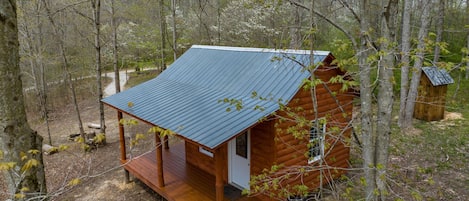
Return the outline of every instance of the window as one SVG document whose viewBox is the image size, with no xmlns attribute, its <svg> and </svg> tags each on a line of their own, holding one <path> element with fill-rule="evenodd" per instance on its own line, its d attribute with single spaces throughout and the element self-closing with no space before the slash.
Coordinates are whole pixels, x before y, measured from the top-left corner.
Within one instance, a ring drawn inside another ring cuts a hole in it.
<svg viewBox="0 0 469 201">
<path fill-rule="evenodd" d="M 204 154 L 208 156 L 213 158 L 213 153 L 206 149 L 200 146 L 199 147 L 199 152 Z"/>
<path fill-rule="evenodd" d="M 247 140 L 248 135 L 247 130 L 246 132 L 236 138 L 236 153 L 237 155 L 247 159 L 248 157 L 248 143 L 247 145 L 248 139 Z"/>
<path fill-rule="evenodd" d="M 324 151 L 324 144 L 323 139 L 322 139 L 326 131 L 326 125 L 325 121 L 322 119 L 317 122 L 313 121 L 312 124 L 313 124 L 310 130 L 310 135 L 308 149 L 309 147 L 309 158 L 307 162 L 312 163 L 319 160 L 321 156 Z"/>
</svg>

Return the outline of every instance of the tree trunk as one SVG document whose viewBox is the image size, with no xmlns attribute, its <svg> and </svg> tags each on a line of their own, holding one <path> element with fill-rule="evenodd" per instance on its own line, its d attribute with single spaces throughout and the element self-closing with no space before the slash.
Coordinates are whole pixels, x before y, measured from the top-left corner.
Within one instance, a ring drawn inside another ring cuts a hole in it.
<svg viewBox="0 0 469 201">
<path fill-rule="evenodd" d="M 466 80 L 469 79 L 469 59 L 466 63 L 465 78 Z M 468 31 L 466 38 L 466 48 L 469 49 L 469 33 Z M 469 55 L 465 55 L 468 56 L 469 58 Z"/>
<path fill-rule="evenodd" d="M 290 29 L 290 43 L 289 48 L 292 49 L 297 49 L 301 48 L 302 43 L 301 32 L 301 16 L 300 7 L 296 6 L 292 6 L 292 12 L 294 21 L 291 26 Z M 310 8 L 310 12 L 313 13 L 314 8 Z M 301 0 L 297 2 L 302 4 Z"/>
<path fill-rule="evenodd" d="M 393 98 L 393 70 L 395 65 L 394 56 L 394 51 L 392 45 L 395 41 L 395 28 L 398 10 L 398 0 L 392 0 L 381 5 L 381 9 L 383 10 L 381 18 L 381 37 L 383 40 L 380 45 L 380 50 L 383 54 L 381 61 L 378 62 L 379 78 L 379 84 L 377 121 L 377 132 L 375 157 L 376 177 L 377 192 L 381 200 L 385 200 L 388 193 L 386 185 L 386 173 L 391 130 Z"/>
<path fill-rule="evenodd" d="M 113 60 L 113 66 L 115 77 L 115 85 L 116 93 L 118 93 L 121 91 L 120 84 L 120 79 L 118 63 L 118 53 L 117 34 L 117 29 L 118 25 L 116 21 L 115 10 L 115 6 L 114 1 L 116 0 L 111 0 L 111 9 L 110 7 L 111 15 L 111 19 L 112 39 L 112 44 L 113 50 L 112 48 Z"/>
<path fill-rule="evenodd" d="M 221 6 L 222 8 L 221 1 L 223 0 L 217 0 L 217 6 L 216 4 L 217 8 L 217 40 L 216 45 L 220 45 L 221 43 L 221 14 L 222 9 Z"/>
<path fill-rule="evenodd" d="M 41 115 L 41 119 L 45 121 L 48 137 L 48 143 L 52 145 L 52 141 L 50 131 L 48 112 L 47 105 L 47 86 L 45 78 L 45 68 L 43 59 L 43 37 L 41 15 L 40 6 L 40 2 L 21 1 L 21 9 L 25 10 L 32 10 L 32 13 L 27 13 L 35 18 L 28 22 L 29 18 L 23 18 L 23 24 L 18 26 L 22 29 L 23 36 L 25 40 L 24 44 L 27 48 L 28 57 L 30 64 L 34 87 L 38 100 Z M 37 34 L 33 35 L 32 33 L 35 28 L 37 30 Z"/>
<path fill-rule="evenodd" d="M 68 82 L 68 84 L 72 94 L 72 98 L 74 106 L 75 111 L 77 116 L 77 121 L 81 137 L 85 140 L 85 134 L 79 108 L 74 85 L 71 74 L 69 71 L 69 65 L 67 56 L 66 56 L 64 44 L 65 43 L 63 39 L 64 35 L 63 31 L 58 28 L 56 24 L 52 15 L 52 13 L 48 4 L 47 0 L 42 0 L 45 9 L 47 14 L 47 17 L 52 26 L 53 31 L 55 36 L 58 40 L 58 44 L 61 58 L 62 58 L 62 64 L 64 80 L 64 83 Z"/>
<path fill-rule="evenodd" d="M 310 65 L 308 69 L 310 72 L 310 82 L 314 84 L 317 79 L 315 75 L 316 67 L 319 64 L 314 63 L 314 30 L 316 26 L 314 15 L 315 0 L 311 0 L 309 12 L 309 17 L 310 17 L 309 21 L 310 25 L 309 38 L 310 61 Z M 296 46 L 291 48 L 301 48 L 301 42 L 300 29 L 301 25 L 300 16 L 300 8 L 297 6 L 295 16 L 295 24 L 292 26 L 298 26 L 296 31 L 295 29 L 293 34 L 292 32 L 292 40 L 290 44 Z M 314 117 L 314 121 L 315 125 L 312 125 L 316 128 L 320 128 L 318 118 L 319 115 L 318 110 L 318 99 L 316 95 L 316 86 L 313 85 L 310 89 L 312 105 L 313 105 Z M 324 169 L 320 168 L 319 173 L 320 173 L 319 178 L 319 196 L 321 196 L 323 192 L 324 184 L 324 178 L 326 177 Z M 321 159 L 319 162 L 319 167 L 323 166 L 325 161 L 322 159 L 325 159 L 324 152 L 323 150 L 320 151 Z M 320 145 L 324 144 L 325 134 L 324 132 L 321 132 L 321 136 L 319 136 Z M 295 34 L 297 34 L 298 38 L 295 38 L 295 42 L 293 36 Z"/>
<path fill-rule="evenodd" d="M 406 106 L 407 96 L 409 85 L 410 50 L 411 46 L 411 26 L 410 26 L 412 7 L 412 0 L 405 0 L 404 8 L 403 12 L 402 21 L 402 28 L 401 55 L 402 53 L 401 62 L 401 78 L 400 101 L 400 106 L 398 124 L 401 128 L 404 123 L 405 117 L 405 110 Z"/>
<path fill-rule="evenodd" d="M 101 59 L 101 54 L 100 31 L 100 19 L 101 1 L 99 0 L 91 0 L 92 7 L 93 12 L 94 34 L 94 41 L 96 65 L 96 71 L 97 87 L 98 99 L 97 101 L 99 105 L 100 121 L 100 133 L 105 134 L 105 130 L 106 128 L 105 123 L 104 106 L 101 100 L 103 98 L 103 94 L 101 78 L 102 74 Z"/>
<path fill-rule="evenodd" d="M 425 54 L 424 50 L 425 48 L 425 37 L 427 37 L 431 18 L 430 17 L 430 13 L 432 6 L 431 2 L 425 2 L 422 6 L 421 26 L 419 31 L 418 38 L 418 43 L 417 48 L 416 57 L 412 71 L 412 77 L 410 85 L 409 92 L 407 96 L 405 111 L 405 116 L 403 120 L 401 128 L 407 129 L 412 127 L 413 114 L 418 91 L 418 87 L 420 82 L 422 67 Z"/>
<path fill-rule="evenodd" d="M 196 6 L 197 6 L 198 11 L 194 8 L 196 16 L 199 20 L 198 31 L 199 36 L 202 36 L 200 40 L 199 41 L 203 43 L 207 43 L 211 45 L 213 44 L 212 35 L 211 36 L 212 31 L 210 29 L 210 24 L 208 24 L 205 20 L 206 18 L 210 18 L 209 14 L 207 12 L 207 7 L 211 6 L 209 1 L 201 0 L 197 0 Z M 204 41 L 203 36 L 206 36 L 206 41 Z"/>
<path fill-rule="evenodd" d="M 172 24 L 172 36 L 173 54 L 173 60 L 175 61 L 177 58 L 177 54 L 178 50 L 177 45 L 177 38 L 176 21 L 176 0 L 171 0 L 171 6 Z"/>
<path fill-rule="evenodd" d="M 438 16 L 436 26 L 436 37 L 435 42 L 436 44 L 434 52 L 433 65 L 436 66 L 437 66 L 437 62 L 439 61 L 440 55 L 440 47 L 439 45 L 442 41 L 443 34 L 444 28 L 444 24 L 445 4 L 445 0 L 439 0 L 438 7 Z"/>
<path fill-rule="evenodd" d="M 165 58 L 166 40 L 166 24 L 164 10 L 164 0 L 160 0 L 159 3 L 159 12 L 160 24 L 159 22 L 160 28 L 161 46 L 160 52 L 161 60 L 161 72 L 165 70 L 166 68 Z"/>
<path fill-rule="evenodd" d="M 466 62 L 465 78 L 466 80 L 469 79 L 469 61 Z M 466 16 L 469 15 L 469 0 L 466 0 Z M 469 49 L 469 31 L 467 32 L 466 41 L 466 48 Z M 469 18 L 468 16 L 467 23 L 469 23 Z M 469 55 L 465 55 L 468 56 L 469 58 Z"/>
<path fill-rule="evenodd" d="M 357 54 L 360 73 L 360 95 L 361 105 L 360 109 L 361 113 L 361 128 L 363 147 L 362 153 L 364 173 L 366 182 L 365 191 L 365 196 L 366 200 L 375 200 L 376 196 L 375 191 L 376 187 L 375 182 L 374 159 L 375 151 L 374 147 L 375 139 L 374 129 L 372 124 L 373 120 L 372 108 L 371 67 L 367 60 L 370 54 L 370 36 L 368 33 L 370 27 L 369 22 L 367 19 L 371 17 L 369 10 L 370 9 L 368 0 L 361 0 L 360 11 L 360 44 Z"/>
<path fill-rule="evenodd" d="M 2 15 L 2 20 L 0 20 L 0 55 L 0 71 L 3 77 L 0 81 L 0 119 L 0 147 L 3 154 L 2 162 L 15 162 L 17 167 L 8 171 L 2 171 L 5 179 L 8 190 L 13 199 L 14 194 L 21 193 L 19 189 L 26 188 L 30 189 L 25 194 L 26 198 L 38 197 L 46 195 L 46 186 L 44 169 L 42 155 L 40 151 L 42 146 L 42 137 L 29 127 L 26 116 L 19 63 L 19 50 L 17 14 L 16 13 L 16 1 L 0 1 L 0 8 Z M 37 160 L 38 165 L 23 172 L 19 172 L 15 174 L 11 171 L 20 171 L 24 164 L 31 159 Z M 26 160 L 22 159 L 21 153 L 27 153 L 31 150 L 39 150 L 38 154 L 28 154 Z"/>
</svg>

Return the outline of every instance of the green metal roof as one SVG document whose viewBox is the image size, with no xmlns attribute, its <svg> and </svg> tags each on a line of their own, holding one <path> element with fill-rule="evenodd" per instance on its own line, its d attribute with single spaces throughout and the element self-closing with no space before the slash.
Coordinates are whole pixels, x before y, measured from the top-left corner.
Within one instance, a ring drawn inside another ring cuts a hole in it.
<svg viewBox="0 0 469 201">
<path fill-rule="evenodd" d="M 300 64 L 309 65 L 310 52 L 302 50 L 282 50 L 212 46 L 192 46 L 166 70 L 154 79 L 114 95 L 104 98 L 103 102 L 124 112 L 150 123 L 175 132 L 179 135 L 190 140 L 212 149 L 217 147 L 258 122 L 258 120 L 271 114 L 279 109 L 278 100 L 282 100 L 285 104 L 294 96 L 301 86 L 304 79 L 309 78 L 309 73 L 303 70 Z M 314 63 L 322 62 L 330 53 L 325 51 L 314 51 Z M 235 107 L 219 101 L 226 99 L 241 100 L 243 108 L 238 111 Z M 269 101 L 251 97 L 254 91 L 258 96 L 267 97 Z M 264 108 L 264 110 L 253 110 L 257 106 Z M 227 112 L 227 107 L 231 107 L 231 111 Z M 134 105 L 129 107 L 129 101 Z"/>
</svg>

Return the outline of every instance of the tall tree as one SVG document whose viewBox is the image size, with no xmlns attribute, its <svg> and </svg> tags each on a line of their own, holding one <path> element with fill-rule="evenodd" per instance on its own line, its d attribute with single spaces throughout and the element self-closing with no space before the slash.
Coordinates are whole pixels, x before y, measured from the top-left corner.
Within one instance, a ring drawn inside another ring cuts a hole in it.
<svg viewBox="0 0 469 201">
<path fill-rule="evenodd" d="M 415 103 L 418 93 L 418 88 L 420 81 L 423 63 L 424 63 L 425 49 L 426 45 L 425 40 L 428 34 L 431 19 L 430 12 L 431 14 L 432 2 L 430 1 L 423 1 L 421 6 L 422 10 L 421 20 L 421 24 L 418 35 L 418 41 L 416 53 L 416 58 L 414 64 L 412 68 L 412 76 L 406 101 L 405 112 L 405 116 L 402 122 L 401 128 L 407 129 L 412 127 L 412 122 Z"/>
<path fill-rule="evenodd" d="M 160 57 L 161 61 L 160 65 L 160 70 L 162 71 L 166 69 L 165 55 L 166 43 L 166 24 L 165 15 L 164 0 L 159 0 L 159 14 L 160 24 L 159 22 L 160 28 L 161 45 L 160 48 Z"/>
<path fill-rule="evenodd" d="M 379 79 L 379 83 L 377 121 L 377 136 L 375 146 L 375 161 L 374 165 L 375 169 L 377 190 L 380 200 L 385 200 L 388 193 L 386 182 L 386 170 L 389 153 L 389 148 L 391 131 L 392 113 L 392 107 L 394 102 L 393 91 L 393 71 L 395 64 L 395 51 L 393 45 L 395 41 L 396 21 L 398 13 L 398 4 L 399 0 L 390 0 L 387 2 L 382 2 L 381 7 L 382 11 L 380 15 L 380 36 L 383 40 L 379 44 L 379 50 L 383 53 L 382 57 L 378 63 Z"/>
<path fill-rule="evenodd" d="M 173 58 L 174 62 L 177 58 L 178 49 L 177 45 L 177 32 L 176 27 L 177 29 L 176 22 L 176 8 L 177 10 L 176 0 L 171 0 L 171 16 L 172 34 L 172 40 Z"/>
<path fill-rule="evenodd" d="M 372 122 L 373 113 L 372 112 L 372 97 L 371 66 L 368 62 L 367 59 L 371 53 L 371 44 L 370 35 L 366 33 L 370 30 L 370 23 L 365 19 L 370 18 L 370 8 L 368 0 L 361 0 L 360 5 L 360 45 L 358 48 L 357 56 L 360 73 L 360 95 L 361 105 L 360 109 L 361 115 L 361 129 L 363 148 L 362 155 L 365 179 L 366 181 L 365 196 L 369 201 L 376 196 L 374 193 L 376 176 L 372 168 L 374 165 L 374 151 L 373 149 L 375 141 L 374 132 Z"/>
<path fill-rule="evenodd" d="M 49 122 L 48 104 L 47 95 L 46 71 L 44 59 L 45 56 L 44 49 L 46 49 L 44 42 L 44 38 L 42 14 L 43 11 L 41 2 L 37 1 L 26 1 L 22 0 L 19 5 L 23 11 L 24 15 L 20 15 L 22 19 L 22 23 L 19 23 L 19 32 L 23 39 L 20 43 L 22 43 L 23 51 L 27 56 L 22 58 L 28 59 L 31 69 L 31 75 L 33 82 L 33 87 L 38 99 L 38 103 L 41 113 L 41 119 L 45 121 L 48 137 L 48 143 L 52 145 L 52 141 Z M 33 17 L 24 17 L 26 16 L 35 16 Z"/>
<path fill-rule="evenodd" d="M 469 0 L 466 0 L 466 14 L 467 20 L 466 18 L 466 23 L 469 24 L 469 17 L 467 17 L 469 14 Z M 466 80 L 469 79 L 469 59 L 466 63 L 466 69 L 465 78 Z M 466 47 L 469 51 L 469 28 L 466 34 Z M 469 56 L 469 55 L 465 55 L 468 56 Z"/>
<path fill-rule="evenodd" d="M 438 61 L 439 61 L 441 49 L 440 51 L 440 43 L 442 42 L 443 36 L 444 27 L 445 7 L 445 1 L 447 0 L 439 0 L 438 5 L 437 3 L 438 13 L 437 17 L 436 22 L 437 20 L 436 27 L 436 36 L 435 41 L 436 45 L 434 51 L 433 65 L 436 66 Z"/>
<path fill-rule="evenodd" d="M 118 50 L 117 31 L 118 25 L 116 17 L 115 6 L 115 0 L 110 0 L 110 11 L 111 17 L 112 41 L 112 45 L 113 63 L 113 67 L 115 76 L 115 85 L 116 93 L 118 93 L 121 91 L 120 86 L 120 79 L 118 63 Z"/>
<path fill-rule="evenodd" d="M 395 64 L 394 57 L 395 51 L 393 45 L 395 42 L 396 21 L 397 17 L 398 0 L 390 0 L 377 2 L 368 0 L 359 0 L 358 14 L 344 1 L 339 2 L 350 11 L 360 25 L 359 43 L 357 43 L 352 35 L 344 28 L 317 10 L 313 10 L 314 13 L 344 33 L 351 41 L 355 49 L 360 72 L 360 100 L 361 105 L 360 109 L 361 115 L 360 121 L 363 146 L 362 154 L 365 179 L 365 200 L 385 200 L 388 193 L 386 185 L 386 177 L 387 161 L 389 153 L 388 147 L 390 142 L 391 124 L 391 117 L 393 101 L 393 85 L 392 81 L 393 69 Z M 378 111 L 372 110 L 372 98 L 374 83 L 378 83 Z M 377 82 L 372 81 L 372 69 L 376 67 L 378 68 Z M 293 4 L 307 9 L 307 7 L 294 0 L 288 0 Z M 375 61 L 369 60 L 375 57 Z"/>
<path fill-rule="evenodd" d="M 298 49 L 300 48 L 302 43 L 301 32 L 301 25 L 302 27 L 301 20 L 301 8 L 297 6 L 291 6 L 293 18 L 294 21 L 293 22 L 290 26 L 290 43 L 289 48 L 294 49 Z M 298 0 L 298 3 L 304 3 L 300 0 Z M 314 12 L 309 11 L 312 13 Z M 314 9 L 309 9 L 312 10 Z"/>
<path fill-rule="evenodd" d="M 57 39 L 57 43 L 60 54 L 62 60 L 63 78 L 64 83 L 68 83 L 72 96 L 74 107 L 77 117 L 77 121 L 79 129 L 80 134 L 83 139 L 85 139 L 85 134 L 79 108 L 78 103 L 75 87 L 70 70 L 70 64 L 67 56 L 65 50 L 65 40 L 64 42 L 65 35 L 64 31 L 58 27 L 53 15 L 57 13 L 51 11 L 51 9 L 48 0 L 42 0 L 46 13 L 48 19 L 52 27 L 53 32 L 56 39 Z"/>
<path fill-rule="evenodd" d="M 219 45 L 221 42 L 221 23 L 222 7 L 222 0 L 217 0 L 216 2 L 217 18 L 216 17 L 217 21 L 216 25 L 217 31 L 216 29 L 217 36 L 216 43 L 214 44 Z"/>
<path fill-rule="evenodd" d="M 309 12 L 309 21 L 310 25 L 309 30 L 310 28 L 309 35 L 309 47 L 310 53 L 309 57 L 310 61 L 310 65 L 308 68 L 310 75 L 310 82 L 313 83 L 317 80 L 315 74 L 317 64 L 314 63 L 314 52 L 315 44 L 314 37 L 316 26 L 315 15 L 313 11 L 315 6 L 315 0 L 311 0 Z M 311 98 L 313 106 L 314 114 L 314 118 L 316 121 L 314 121 L 314 128 L 320 128 L 319 122 L 317 120 L 319 116 L 318 109 L 318 102 L 317 95 L 316 86 L 310 87 Z M 296 34 L 296 37 L 300 37 L 300 33 L 301 21 L 297 21 L 300 17 L 300 12 L 299 7 L 295 14 L 295 26 L 299 26 L 292 34 Z M 321 167 L 320 171 L 319 182 L 320 188 L 319 186 L 319 191 L 320 195 L 323 193 L 324 177 L 325 172 Z M 290 45 L 296 45 L 292 48 L 301 48 L 301 38 L 296 38 L 294 42 L 293 42 L 294 36 L 292 36 L 292 41 L 290 42 L 296 43 Z M 324 144 L 325 134 L 323 132 L 319 138 L 320 141 L 319 144 Z M 321 159 L 325 158 L 324 151 L 320 151 Z M 319 162 L 319 166 L 322 167 L 325 161 L 321 160 Z"/>
<path fill-rule="evenodd" d="M 1 150 L 0 159 L 7 162 L 13 162 L 17 168 L 3 172 L 10 195 L 21 194 L 27 198 L 38 197 L 45 195 L 46 191 L 45 175 L 41 150 L 42 142 L 42 137 L 30 128 L 27 122 L 22 89 L 22 83 L 19 62 L 19 51 L 18 28 L 16 8 L 17 10 L 16 0 L 0 1 L 0 11 L 1 15 L 0 26 L 0 72 L 3 77 L 0 81 L 0 128 L 0 146 Z M 34 165 L 24 169 L 26 163 L 34 163 Z M 17 175 L 10 171 L 19 171 Z M 29 160 L 24 160 L 26 156 Z"/>
<path fill-rule="evenodd" d="M 401 61 L 401 79 L 400 88 L 401 86 L 400 93 L 400 106 L 398 124 L 402 127 L 404 123 L 405 119 L 405 111 L 407 99 L 407 95 L 409 87 L 409 78 L 410 60 L 411 38 L 411 26 L 410 21 L 411 23 L 412 4 L 413 0 L 404 0 L 404 6 L 402 18 L 402 23 L 401 46 L 401 54 L 402 52 Z"/>
<path fill-rule="evenodd" d="M 91 0 L 91 5 L 93 13 L 94 42 L 95 54 L 95 62 L 97 86 L 98 99 L 100 118 L 100 132 L 105 135 L 105 121 L 104 106 L 101 100 L 103 97 L 103 92 L 101 80 L 102 73 L 101 56 L 101 52 L 100 25 L 101 5 L 101 1 L 99 0 Z"/>
<path fill-rule="evenodd" d="M 364 161 L 363 166 L 365 173 L 366 185 L 365 200 L 385 200 L 388 193 L 386 185 L 386 175 L 387 163 L 389 152 L 388 147 L 390 142 L 391 124 L 391 117 L 393 101 L 393 87 L 392 80 L 394 64 L 394 48 L 392 44 L 395 42 L 395 36 L 398 2 L 398 0 L 381 1 L 379 4 L 366 0 L 361 0 L 360 28 L 361 38 L 360 36 L 361 44 L 358 51 L 358 58 L 360 69 L 360 86 L 361 110 L 361 131 L 363 139 L 363 146 L 362 157 Z M 370 50 L 376 51 L 375 54 L 380 54 L 377 60 L 378 76 L 378 94 L 377 101 L 378 109 L 375 115 L 371 107 L 372 102 L 371 98 L 373 85 L 371 81 L 371 64 L 369 60 Z M 371 25 L 374 21 L 379 22 L 376 28 Z M 373 9 L 374 5 L 378 5 L 377 9 Z M 376 116 L 376 122 L 372 117 Z"/>
</svg>

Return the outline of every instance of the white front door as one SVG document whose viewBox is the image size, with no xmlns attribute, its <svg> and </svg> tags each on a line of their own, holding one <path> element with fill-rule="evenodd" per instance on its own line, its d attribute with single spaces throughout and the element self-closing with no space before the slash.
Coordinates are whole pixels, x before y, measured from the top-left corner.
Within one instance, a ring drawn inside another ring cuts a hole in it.
<svg viewBox="0 0 469 201">
<path fill-rule="evenodd" d="M 250 173 L 250 134 L 247 130 L 245 133 L 230 141 L 228 149 L 229 159 L 229 179 L 231 184 L 239 188 L 244 189 L 249 189 Z"/>
</svg>

